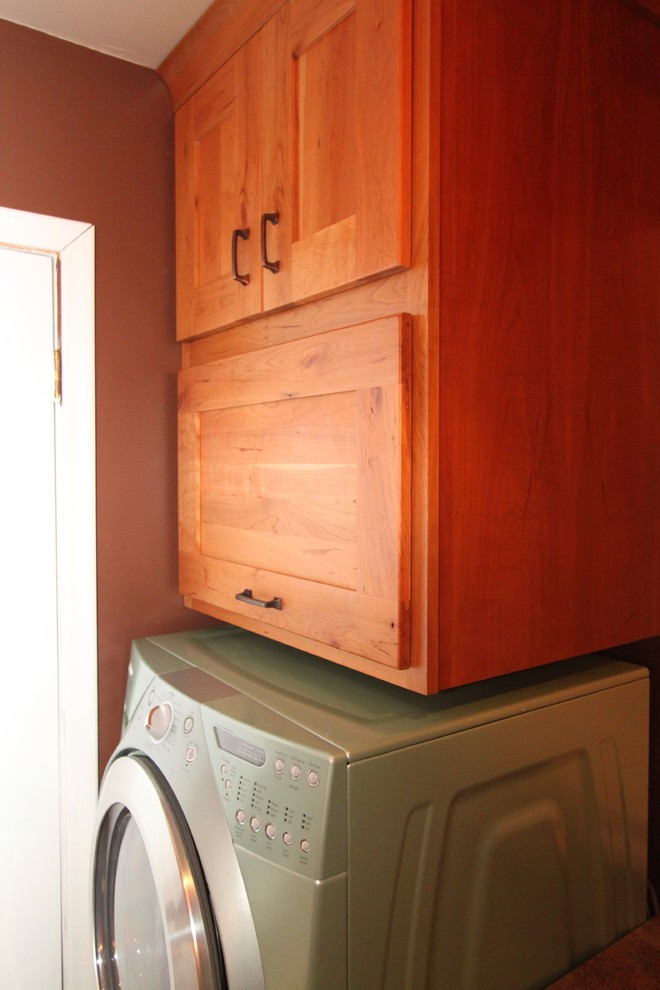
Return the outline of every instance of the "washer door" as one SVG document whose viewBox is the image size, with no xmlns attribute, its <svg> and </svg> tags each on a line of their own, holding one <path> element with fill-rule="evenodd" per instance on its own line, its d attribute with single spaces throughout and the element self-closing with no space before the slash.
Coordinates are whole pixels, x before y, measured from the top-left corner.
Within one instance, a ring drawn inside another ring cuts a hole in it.
<svg viewBox="0 0 660 990">
<path fill-rule="evenodd" d="M 160 771 L 143 755 L 120 756 L 107 770 L 100 794 L 93 881 L 95 946 L 98 987 L 103 990 L 233 990 L 227 980 L 214 916 L 197 851 L 180 806 Z"/>
</svg>

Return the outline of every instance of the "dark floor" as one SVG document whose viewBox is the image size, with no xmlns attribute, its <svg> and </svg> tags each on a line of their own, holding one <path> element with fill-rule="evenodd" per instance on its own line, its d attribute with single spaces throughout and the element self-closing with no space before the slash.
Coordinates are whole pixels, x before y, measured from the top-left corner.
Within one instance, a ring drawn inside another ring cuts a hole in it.
<svg viewBox="0 0 660 990">
<path fill-rule="evenodd" d="M 547 990 L 658 990 L 660 986 L 660 917 L 655 917 L 553 984 Z"/>
</svg>

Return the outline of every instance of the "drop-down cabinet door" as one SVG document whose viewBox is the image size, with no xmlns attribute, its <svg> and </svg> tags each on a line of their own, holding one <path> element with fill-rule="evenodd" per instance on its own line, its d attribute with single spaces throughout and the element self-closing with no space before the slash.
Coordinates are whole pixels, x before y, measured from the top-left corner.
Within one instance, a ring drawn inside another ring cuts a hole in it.
<svg viewBox="0 0 660 990">
<path fill-rule="evenodd" d="M 179 448 L 180 584 L 190 605 L 221 618 L 355 667 L 356 659 L 378 667 L 402 668 L 409 664 L 410 562 L 410 319 L 391 317 L 312 336 L 180 371 L 179 385 Z"/>
</svg>

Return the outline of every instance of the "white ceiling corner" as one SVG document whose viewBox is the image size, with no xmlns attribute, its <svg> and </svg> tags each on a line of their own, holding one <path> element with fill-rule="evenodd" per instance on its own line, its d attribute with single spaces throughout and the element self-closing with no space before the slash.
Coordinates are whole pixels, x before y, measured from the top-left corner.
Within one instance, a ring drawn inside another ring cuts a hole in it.
<svg viewBox="0 0 660 990">
<path fill-rule="evenodd" d="M 211 0 L 0 0 L 0 18 L 38 30 L 45 33 L 146 67 L 157 68 L 201 15 L 211 4 Z"/>
</svg>

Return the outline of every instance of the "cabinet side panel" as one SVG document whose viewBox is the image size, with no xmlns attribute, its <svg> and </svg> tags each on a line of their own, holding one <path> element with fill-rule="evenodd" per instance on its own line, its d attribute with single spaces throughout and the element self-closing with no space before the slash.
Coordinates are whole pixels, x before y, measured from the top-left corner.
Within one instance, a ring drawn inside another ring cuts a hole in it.
<svg viewBox="0 0 660 990">
<path fill-rule="evenodd" d="M 530 4 L 522 0 L 499 4 L 475 0 L 443 3 L 442 40 L 443 89 L 442 119 L 441 416 L 441 551 L 443 686 L 650 636 L 659 628 L 657 398 L 659 371 L 657 178 L 658 146 L 658 32 L 652 23 L 616 0 Z"/>
</svg>

